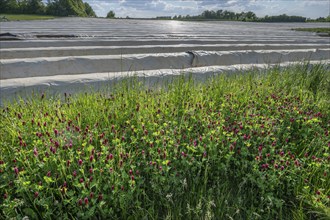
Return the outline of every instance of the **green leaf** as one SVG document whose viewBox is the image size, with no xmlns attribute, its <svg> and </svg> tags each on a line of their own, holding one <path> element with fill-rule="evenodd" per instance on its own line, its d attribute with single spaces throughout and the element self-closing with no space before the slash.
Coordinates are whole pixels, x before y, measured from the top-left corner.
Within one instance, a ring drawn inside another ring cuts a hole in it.
<svg viewBox="0 0 330 220">
<path fill-rule="evenodd" d="M 31 181 L 25 181 L 24 183 L 23 181 L 23 186 L 29 186 L 31 183 Z"/>
<path fill-rule="evenodd" d="M 50 177 L 44 176 L 44 179 L 46 183 L 52 183 L 55 181 Z"/>
<path fill-rule="evenodd" d="M 38 219 L 38 217 L 36 213 L 35 214 L 35 210 L 34 212 L 31 208 L 25 208 L 23 211 L 25 214 L 26 215 L 32 219 Z"/>
</svg>

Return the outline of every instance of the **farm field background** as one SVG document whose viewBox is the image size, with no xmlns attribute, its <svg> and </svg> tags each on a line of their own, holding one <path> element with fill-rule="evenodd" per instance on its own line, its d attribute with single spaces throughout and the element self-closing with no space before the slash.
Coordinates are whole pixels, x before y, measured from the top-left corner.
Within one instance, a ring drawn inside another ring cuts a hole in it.
<svg viewBox="0 0 330 220">
<path fill-rule="evenodd" d="M 52 20 L 34 21 L 22 21 L 2 22 L 0 33 L 5 35 L 0 42 L 0 53 L 1 85 L 0 89 L 1 99 L 11 99 L 18 95 L 24 97 L 34 91 L 41 92 L 46 90 L 50 93 L 65 92 L 70 93 L 92 89 L 98 89 L 106 84 L 120 80 L 128 75 L 161 79 L 163 77 L 185 73 L 203 76 L 208 74 L 245 69 L 250 69 L 254 66 L 263 67 L 280 64 L 305 61 L 330 63 L 329 37 L 321 37 L 314 33 L 291 30 L 297 28 L 328 28 L 328 23 L 263 23 L 241 22 L 195 22 L 119 19 L 67 18 L 57 18 Z"/>
</svg>

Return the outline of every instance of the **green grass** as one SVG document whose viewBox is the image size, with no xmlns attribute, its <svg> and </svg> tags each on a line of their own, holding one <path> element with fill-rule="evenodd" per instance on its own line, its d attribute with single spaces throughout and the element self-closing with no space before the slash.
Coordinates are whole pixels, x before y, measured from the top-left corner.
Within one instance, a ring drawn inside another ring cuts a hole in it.
<svg viewBox="0 0 330 220">
<path fill-rule="evenodd" d="M 0 14 L 0 19 L 4 18 L 4 17 L 10 21 L 14 21 L 29 20 L 46 20 L 55 18 L 54 16 L 38 15 L 21 14 Z"/>
<path fill-rule="evenodd" d="M 32 219 L 234 219 L 329 219 L 330 215 L 330 144 L 329 140 L 330 120 L 330 72 L 327 66 L 319 65 L 313 66 L 301 65 L 283 69 L 277 68 L 264 71 L 256 71 L 216 76 L 205 82 L 198 82 L 192 77 L 181 76 L 149 89 L 134 77 L 123 81 L 99 93 L 74 95 L 64 94 L 54 97 L 43 94 L 2 106 L 0 118 L 0 219 L 21 218 L 28 215 Z"/>
<path fill-rule="evenodd" d="M 330 36 L 330 28 L 297 28 L 292 30 L 300 31 L 311 32 L 320 33 L 324 33 Z"/>
</svg>

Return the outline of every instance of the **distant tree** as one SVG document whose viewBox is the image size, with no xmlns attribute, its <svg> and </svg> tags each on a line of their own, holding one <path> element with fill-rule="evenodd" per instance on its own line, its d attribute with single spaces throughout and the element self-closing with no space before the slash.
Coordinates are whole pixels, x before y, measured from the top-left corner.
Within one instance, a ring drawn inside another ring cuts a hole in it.
<svg viewBox="0 0 330 220">
<path fill-rule="evenodd" d="M 84 3 L 85 9 L 85 13 L 86 11 L 87 16 L 92 17 L 96 17 L 96 14 L 90 5 L 86 2 Z"/>
<path fill-rule="evenodd" d="M 111 9 L 107 14 L 106 18 L 110 18 L 111 19 L 115 18 L 115 14 Z"/>
<path fill-rule="evenodd" d="M 254 12 L 248 11 L 246 14 L 246 18 L 251 21 L 255 21 L 257 18 L 256 14 Z"/>
<path fill-rule="evenodd" d="M 31 14 L 44 14 L 45 12 L 45 6 L 42 0 L 27 0 L 26 3 L 25 7 L 26 7 L 24 11 L 26 12 L 24 13 Z"/>
<path fill-rule="evenodd" d="M 16 0 L 0 0 L 0 13 L 17 13 L 18 9 L 18 5 Z"/>
<path fill-rule="evenodd" d="M 216 15 L 218 19 L 222 19 L 223 17 L 223 10 L 218 10 L 216 13 Z"/>
<path fill-rule="evenodd" d="M 51 15 L 62 16 L 76 16 L 85 17 L 88 15 L 87 14 L 85 10 L 85 5 L 82 0 L 48 0 L 47 11 L 47 13 Z"/>
</svg>

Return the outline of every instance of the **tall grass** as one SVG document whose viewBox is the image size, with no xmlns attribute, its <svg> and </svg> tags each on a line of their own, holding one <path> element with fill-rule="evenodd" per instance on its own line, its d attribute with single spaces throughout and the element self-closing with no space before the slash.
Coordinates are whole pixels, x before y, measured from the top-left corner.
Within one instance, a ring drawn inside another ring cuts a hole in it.
<svg viewBox="0 0 330 220">
<path fill-rule="evenodd" d="M 0 134 L 0 196 L 0 218 L 28 216 L 33 219 L 183 219 L 325 219 L 330 217 L 329 201 L 330 191 L 330 144 L 329 140 L 330 118 L 330 73 L 328 67 L 323 65 L 301 65 L 292 67 L 218 75 L 201 84 L 192 77 L 181 76 L 153 88 L 147 88 L 134 77 L 119 83 L 107 92 L 75 95 L 66 94 L 56 98 L 44 95 L 8 104 L 2 108 Z"/>
</svg>

